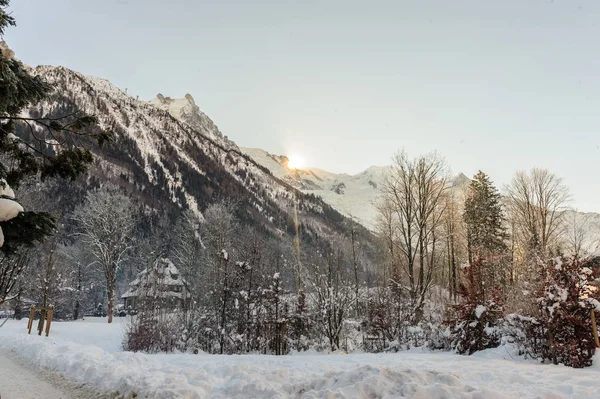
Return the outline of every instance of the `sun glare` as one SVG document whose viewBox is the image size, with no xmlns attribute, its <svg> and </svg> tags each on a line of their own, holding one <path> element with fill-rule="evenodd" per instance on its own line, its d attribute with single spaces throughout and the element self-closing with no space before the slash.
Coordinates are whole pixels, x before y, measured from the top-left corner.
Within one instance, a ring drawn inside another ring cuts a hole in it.
<svg viewBox="0 0 600 399">
<path fill-rule="evenodd" d="M 299 169 L 305 166 L 304 160 L 302 157 L 295 155 L 290 155 L 288 158 L 287 168 L 292 169 Z"/>
</svg>

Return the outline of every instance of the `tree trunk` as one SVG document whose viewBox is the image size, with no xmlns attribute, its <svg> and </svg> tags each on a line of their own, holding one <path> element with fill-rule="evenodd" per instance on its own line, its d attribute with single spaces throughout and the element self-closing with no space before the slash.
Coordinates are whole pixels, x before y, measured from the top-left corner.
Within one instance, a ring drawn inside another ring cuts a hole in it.
<svg viewBox="0 0 600 399">
<path fill-rule="evenodd" d="M 450 239 L 446 241 L 447 247 L 447 252 L 448 274 L 448 282 L 449 296 L 449 300 L 451 300 L 453 296 L 452 274 L 452 267 L 451 252 L 450 243 L 452 239 L 450 235 Z M 442 275 L 442 281 L 444 280 Z"/>
<path fill-rule="evenodd" d="M 358 266 L 355 245 L 355 232 L 353 227 L 351 233 L 352 251 L 355 282 L 355 314 L 357 317 L 360 316 L 359 301 L 359 287 Z"/>
<path fill-rule="evenodd" d="M 454 237 L 452 237 L 451 244 L 451 260 L 452 274 L 451 279 L 453 298 L 454 296 L 454 300 L 456 303 L 457 297 L 457 285 L 456 264 L 455 250 L 454 243 Z"/>
<path fill-rule="evenodd" d="M 80 302 L 79 300 L 81 293 L 82 288 L 81 283 L 81 265 L 78 264 L 78 274 L 77 293 L 77 297 L 73 314 L 73 319 L 76 320 L 79 318 Z"/>
<path fill-rule="evenodd" d="M 114 291 L 115 289 L 114 284 L 110 284 L 107 290 L 108 302 L 107 309 L 108 323 L 112 323 L 113 319 L 114 307 L 114 296 L 115 298 Z"/>
</svg>

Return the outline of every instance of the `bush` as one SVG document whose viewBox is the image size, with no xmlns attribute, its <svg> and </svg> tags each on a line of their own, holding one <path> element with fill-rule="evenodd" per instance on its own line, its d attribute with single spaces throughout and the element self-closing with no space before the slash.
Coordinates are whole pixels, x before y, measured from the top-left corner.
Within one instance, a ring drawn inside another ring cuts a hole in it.
<svg viewBox="0 0 600 399">
<path fill-rule="evenodd" d="M 458 292 L 461 297 L 460 303 L 453 306 L 455 316 L 445 322 L 450 326 L 451 345 L 458 353 L 470 355 L 477 351 L 499 346 L 501 334 L 499 327 L 502 323 L 503 311 L 503 300 L 500 288 L 495 287 L 485 290 L 481 277 L 481 269 L 483 261 L 479 260 L 463 269 L 465 282 L 460 285 Z"/>
<path fill-rule="evenodd" d="M 571 259 L 558 257 L 544 269 L 545 278 L 543 286 L 538 292 L 538 299 L 541 315 L 542 329 L 535 329 L 533 338 L 542 341 L 546 340 L 547 344 L 540 345 L 539 350 L 542 360 L 550 360 L 555 364 L 561 363 L 567 366 L 578 368 L 591 366 L 596 346 L 593 337 L 591 319 L 590 315 L 598 295 L 597 291 L 590 289 L 590 283 L 598 277 L 600 271 L 598 265 L 598 258 L 581 261 L 577 258 Z"/>
<path fill-rule="evenodd" d="M 123 345 L 123 350 L 136 352 L 141 351 L 150 353 L 163 352 L 169 353 L 179 348 L 177 343 L 179 342 L 177 324 L 173 322 L 171 315 L 151 316 L 145 316 L 142 312 L 137 316 L 133 316 L 129 324 L 124 338 Z"/>
</svg>

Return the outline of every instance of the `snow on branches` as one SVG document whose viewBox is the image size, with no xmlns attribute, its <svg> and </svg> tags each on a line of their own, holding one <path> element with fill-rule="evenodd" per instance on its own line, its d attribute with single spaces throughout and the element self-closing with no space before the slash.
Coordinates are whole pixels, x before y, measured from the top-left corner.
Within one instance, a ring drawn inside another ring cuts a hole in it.
<svg viewBox="0 0 600 399">
<path fill-rule="evenodd" d="M 599 310 L 596 306 L 600 297 L 597 287 L 592 284 L 600 274 L 600 257 L 583 259 L 558 257 L 545 267 L 545 278 L 543 286 L 537 293 L 540 312 L 542 329 L 537 329 L 539 339 L 547 341 L 547 345 L 540 345 L 539 354 L 543 360 L 551 360 L 556 364 L 560 363 L 575 368 L 586 367 L 591 365 L 596 346 L 593 337 L 591 315 L 592 309 Z"/>
<path fill-rule="evenodd" d="M 19 213 L 24 211 L 23 207 L 19 203 L 14 200 L 15 196 L 14 192 L 7 183 L 5 179 L 0 179 L 0 222 L 4 222 L 12 219 L 18 216 Z M 2 247 L 4 243 L 4 234 L 2 229 L 0 226 L 0 247 Z"/>
<path fill-rule="evenodd" d="M 477 351 L 498 346 L 500 342 L 500 335 L 498 331 L 498 327 L 502 321 L 504 301 L 499 287 L 486 288 L 482 279 L 483 260 L 478 260 L 469 266 L 462 269 L 464 276 L 464 281 L 460 286 L 458 292 L 461 297 L 460 302 L 453 306 L 456 315 L 446 322 L 451 328 L 452 346 L 459 354 L 466 354 L 470 355 Z"/>
</svg>

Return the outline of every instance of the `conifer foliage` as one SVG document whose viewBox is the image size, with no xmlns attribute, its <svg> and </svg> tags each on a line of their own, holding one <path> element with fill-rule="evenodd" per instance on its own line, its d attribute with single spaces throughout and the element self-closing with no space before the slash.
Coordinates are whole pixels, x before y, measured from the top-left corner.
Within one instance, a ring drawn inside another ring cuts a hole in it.
<svg viewBox="0 0 600 399">
<path fill-rule="evenodd" d="M 49 118 L 28 113 L 27 109 L 53 94 L 52 87 L 37 76 L 33 76 L 25 65 L 15 57 L 14 53 L 4 41 L 0 40 L 0 253 L 0 304 L 11 298 L 11 294 L 25 266 L 11 258 L 19 258 L 19 252 L 41 242 L 55 231 L 55 218 L 47 212 L 27 211 L 20 205 L 13 189 L 19 187 L 26 178 L 29 183 L 56 177 L 74 179 L 86 170 L 88 165 L 92 160 L 92 152 L 84 147 L 84 142 L 96 141 L 101 144 L 110 137 L 107 133 L 94 132 L 93 128 L 97 121 L 95 117 L 76 112 L 60 117 Z M 6 28 L 16 24 L 14 18 L 6 11 L 10 0 L 0 0 L 0 38 L 2 38 Z M 21 139 L 15 133 L 19 130 L 28 132 L 32 139 L 27 141 Z"/>
<path fill-rule="evenodd" d="M 485 173 L 479 171 L 473 178 L 469 187 L 468 197 L 465 201 L 465 207 L 463 217 L 466 227 L 468 251 L 469 251 L 469 262 L 472 263 L 475 257 L 480 256 L 487 257 L 492 254 L 496 254 L 504 250 L 506 246 L 504 241 L 506 237 L 506 232 L 504 226 L 504 217 L 499 193 Z"/>
<path fill-rule="evenodd" d="M 30 75 L 28 68 L 16 58 L 13 52 L 3 40 L 0 44 L 0 112 L 0 180 L 2 200 L 15 200 L 10 187 L 17 188 L 26 178 L 41 179 L 56 177 L 73 179 L 85 171 L 87 166 L 92 160 L 92 153 L 83 146 L 83 141 L 91 139 L 102 143 L 110 137 L 105 133 L 98 133 L 91 130 L 97 121 L 95 117 L 76 112 L 57 118 L 48 118 L 41 116 L 32 116 L 24 112 L 27 108 L 52 95 L 52 87 L 37 76 Z M 54 230 L 54 219 L 50 214 L 39 212 L 25 212 L 19 207 L 12 208 L 21 210 L 16 216 L 9 219 L 4 218 L 0 219 L 0 226 L 4 234 L 4 242 L 0 249 L 5 254 L 13 253 L 23 246 L 31 246 L 47 237 Z M 10 0 L 0 0 L 0 38 L 8 26 L 15 26 L 15 19 L 6 11 Z M 31 141 L 20 140 L 15 133 L 18 128 L 26 129 L 34 139 Z"/>
</svg>

